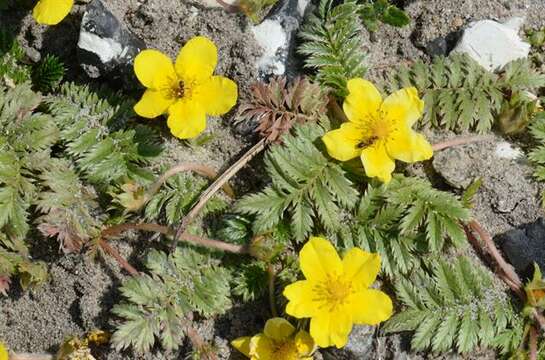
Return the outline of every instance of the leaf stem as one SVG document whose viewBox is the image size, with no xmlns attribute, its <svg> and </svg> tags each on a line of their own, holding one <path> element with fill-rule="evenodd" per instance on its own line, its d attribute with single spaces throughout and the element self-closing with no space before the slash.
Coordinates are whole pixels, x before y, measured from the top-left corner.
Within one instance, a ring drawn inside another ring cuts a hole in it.
<svg viewBox="0 0 545 360">
<path fill-rule="evenodd" d="M 213 182 L 200 196 L 198 201 L 189 212 L 182 220 L 175 233 L 171 250 L 174 251 L 177 245 L 179 239 L 181 239 L 188 226 L 199 214 L 206 204 L 219 189 L 226 183 L 242 168 L 259 153 L 266 148 L 267 142 L 265 138 L 263 138 L 251 148 L 238 160 Z"/>
</svg>

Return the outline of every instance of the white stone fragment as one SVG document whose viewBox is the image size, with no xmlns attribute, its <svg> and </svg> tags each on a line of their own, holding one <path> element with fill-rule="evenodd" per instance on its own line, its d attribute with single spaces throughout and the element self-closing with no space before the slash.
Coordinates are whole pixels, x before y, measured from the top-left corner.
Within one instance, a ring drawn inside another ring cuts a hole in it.
<svg viewBox="0 0 545 360">
<path fill-rule="evenodd" d="M 494 71 L 500 69 L 508 63 L 514 60 L 528 57 L 530 49 L 530 44 L 522 41 L 518 34 L 518 30 L 522 24 L 521 18 L 513 18 L 503 24 L 490 20 L 484 20 L 473 23 L 467 28 L 452 53 L 466 53 L 489 71 Z"/>
<path fill-rule="evenodd" d="M 106 38 L 102 38 L 94 34 L 85 31 L 81 31 L 78 43 L 78 47 L 85 50 L 97 55 L 103 63 L 107 63 L 113 59 L 121 58 L 126 55 L 127 49 L 125 49 L 117 42 L 111 39 Z"/>
<path fill-rule="evenodd" d="M 513 147 L 511 143 L 505 142 L 501 142 L 496 145 L 495 154 L 497 157 L 501 158 L 514 160 L 520 158 L 524 155 L 521 149 Z"/>
<path fill-rule="evenodd" d="M 300 16 L 303 17 L 304 17 L 305 13 L 307 7 L 310 2 L 310 0 L 298 0 L 297 6 L 297 10 Z"/>
<path fill-rule="evenodd" d="M 282 60 L 283 55 L 282 54 L 287 52 L 287 35 L 281 24 L 278 21 L 267 19 L 260 24 L 252 27 L 252 31 L 257 42 L 263 50 L 263 54 L 258 61 L 257 65 L 259 69 L 264 70 L 275 75 L 283 75 L 285 71 L 285 66 Z"/>
</svg>

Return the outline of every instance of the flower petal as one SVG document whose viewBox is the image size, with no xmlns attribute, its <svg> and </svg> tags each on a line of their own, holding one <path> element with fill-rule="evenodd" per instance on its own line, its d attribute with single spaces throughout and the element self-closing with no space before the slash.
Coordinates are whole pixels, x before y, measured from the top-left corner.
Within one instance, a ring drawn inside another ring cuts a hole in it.
<svg viewBox="0 0 545 360">
<path fill-rule="evenodd" d="M 218 116 L 227 113 L 236 104 L 238 95 L 238 88 L 235 82 L 227 78 L 220 76 L 213 76 L 196 88 L 197 98 L 201 103 L 205 109 L 207 114 L 214 116 Z"/>
<path fill-rule="evenodd" d="M 367 177 L 377 177 L 381 181 L 387 183 L 391 180 L 391 174 L 395 168 L 395 162 L 391 159 L 386 150 L 384 143 L 381 141 L 377 141 L 376 143 L 362 150 L 361 158 Z"/>
<path fill-rule="evenodd" d="M 396 131 L 386 143 L 387 153 L 393 158 L 409 163 L 426 160 L 430 159 L 433 155 L 433 151 L 431 146 L 424 136 L 415 132 L 411 129 L 406 128 L 401 130 Z"/>
<path fill-rule="evenodd" d="M 340 161 L 348 161 L 360 155 L 361 150 L 358 146 L 364 136 L 362 131 L 358 126 L 353 123 L 347 122 L 349 123 L 343 123 L 339 129 L 333 130 L 326 133 L 322 138 L 323 141 L 330 156 Z"/>
<path fill-rule="evenodd" d="M 340 312 L 340 311 L 332 314 L 328 313 L 321 314 L 320 316 L 313 317 L 310 322 L 310 334 L 318 346 L 323 348 L 335 345 L 338 349 L 344 347 L 348 341 L 348 336 L 353 326 L 351 313 L 346 311 Z"/>
<path fill-rule="evenodd" d="M 390 318 L 393 311 L 392 301 L 388 295 L 381 291 L 373 289 L 368 289 L 358 292 L 352 296 L 349 306 L 350 312 L 353 316 L 353 322 L 359 324 L 376 325 Z"/>
<path fill-rule="evenodd" d="M 404 125 L 410 127 L 412 127 L 417 120 L 422 116 L 424 108 L 424 102 L 419 98 L 417 89 L 413 87 L 398 90 L 387 97 L 383 102 L 380 110 L 383 112 L 384 116 L 398 126 Z"/>
<path fill-rule="evenodd" d="M 296 334 L 295 339 L 295 343 L 299 356 L 310 356 L 314 351 L 316 347 L 315 343 L 313 339 L 308 332 L 301 330 Z"/>
<path fill-rule="evenodd" d="M 351 248 L 345 255 L 343 259 L 344 275 L 352 281 L 366 289 L 374 282 L 380 270 L 381 259 L 379 254 L 366 252 L 358 248 Z"/>
<path fill-rule="evenodd" d="M 155 50 L 142 50 L 136 57 L 134 63 L 134 70 L 136 75 L 139 80 L 145 87 L 153 89 L 159 89 L 170 86 L 176 82 L 177 78 L 171 59 L 167 56 L 159 51 Z"/>
<path fill-rule="evenodd" d="M 33 10 L 33 16 L 36 21 L 41 24 L 50 25 L 55 25 L 61 22 L 69 13 L 73 6 L 74 0 L 40 0 L 36 5 Z"/>
<path fill-rule="evenodd" d="M 134 107 L 135 112 L 140 116 L 147 118 L 154 118 L 163 114 L 167 112 L 168 108 L 174 103 L 174 99 L 168 99 L 163 96 L 162 92 L 149 89 L 144 92 L 144 93 L 141 99 Z"/>
<path fill-rule="evenodd" d="M 0 360 L 8 360 L 9 358 L 9 354 L 7 349 L 4 343 L 0 342 Z"/>
<path fill-rule="evenodd" d="M 274 345 L 271 339 L 267 338 L 264 334 L 259 334 L 252 337 L 250 343 L 250 356 L 252 356 L 252 359 L 265 359 L 263 360 L 273 359 L 274 351 Z"/>
<path fill-rule="evenodd" d="M 218 60 L 217 48 L 213 42 L 207 38 L 202 36 L 198 36 L 189 40 L 180 51 L 176 60 L 175 66 L 177 74 L 185 81 L 194 81 L 201 82 L 211 77 L 217 64 Z"/>
<path fill-rule="evenodd" d="M 377 114 L 382 102 L 382 97 L 376 87 L 370 82 L 361 78 L 356 78 L 348 81 L 347 86 L 349 94 L 345 99 L 343 105 L 343 109 L 348 119 L 353 122 L 361 122 L 370 116 Z"/>
<path fill-rule="evenodd" d="M 336 250 L 331 243 L 331 242 L 323 238 L 315 237 L 311 237 L 309 241 L 302 248 L 299 255 L 300 266 L 301 270 L 307 279 L 313 281 L 321 281 L 326 280 L 328 275 L 338 275 L 342 273 L 342 262 Z"/>
<path fill-rule="evenodd" d="M 298 281 L 287 286 L 284 290 L 283 294 L 289 301 L 286 307 L 286 313 L 297 318 L 311 317 L 316 314 L 317 307 L 313 300 L 313 283 L 307 280 L 301 280 L 303 281 Z"/>
<path fill-rule="evenodd" d="M 265 325 L 264 331 L 264 335 L 274 340 L 284 340 L 291 336 L 296 330 L 294 326 L 283 318 L 278 317 L 274 318 L 268 319 Z"/>
<path fill-rule="evenodd" d="M 206 115 L 204 109 L 196 102 L 178 101 L 169 108 L 169 116 L 167 122 L 167 124 L 173 135 L 181 139 L 187 139 L 196 137 L 206 129 Z"/>
<path fill-rule="evenodd" d="M 231 341 L 231 345 L 236 349 L 247 357 L 250 357 L 250 347 L 251 337 L 241 337 Z"/>
</svg>

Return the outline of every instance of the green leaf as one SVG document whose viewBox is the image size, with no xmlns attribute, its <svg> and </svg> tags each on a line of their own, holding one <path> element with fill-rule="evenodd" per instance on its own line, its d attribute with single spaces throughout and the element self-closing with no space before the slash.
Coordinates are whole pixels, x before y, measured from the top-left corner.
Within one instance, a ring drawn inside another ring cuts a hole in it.
<svg viewBox="0 0 545 360">
<path fill-rule="evenodd" d="M 410 19 L 408 15 L 404 11 L 393 5 L 387 7 L 382 16 L 382 21 L 387 24 L 397 27 L 402 27 L 407 25 L 410 23 Z"/>
</svg>

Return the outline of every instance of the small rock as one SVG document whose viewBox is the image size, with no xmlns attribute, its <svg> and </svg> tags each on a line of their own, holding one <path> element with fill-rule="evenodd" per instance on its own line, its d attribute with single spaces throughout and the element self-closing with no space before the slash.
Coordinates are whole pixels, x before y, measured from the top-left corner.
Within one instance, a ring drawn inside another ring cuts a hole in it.
<svg viewBox="0 0 545 360">
<path fill-rule="evenodd" d="M 345 347 L 341 349 L 336 349 L 332 348 L 322 352 L 324 360 L 365 360 L 374 358 L 373 346 L 375 327 L 363 325 L 355 325 L 349 337 L 349 341 Z"/>
<path fill-rule="evenodd" d="M 133 84 L 134 76 L 132 65 L 135 57 L 145 46 L 144 42 L 123 26 L 123 25 L 104 5 L 101 0 L 93 0 L 87 7 L 82 19 L 78 45 L 78 55 L 80 64 L 86 73 L 92 78 L 96 78 L 107 75 L 110 80 L 121 80 L 128 84 Z"/>
<path fill-rule="evenodd" d="M 258 25 L 252 27 L 252 31 L 258 43 L 264 52 L 257 64 L 261 78 L 266 78 L 272 75 L 280 76 L 285 75 L 289 77 L 295 76 L 300 65 L 295 54 L 295 45 L 296 35 L 299 28 L 303 21 L 304 15 L 310 2 L 309 0 L 279 0 L 279 2 L 263 22 Z"/>
<path fill-rule="evenodd" d="M 446 37 L 439 37 L 429 42 L 426 46 L 426 53 L 430 56 L 447 56 L 454 48 L 460 37 L 462 33 L 461 31 L 450 32 Z"/>
<path fill-rule="evenodd" d="M 484 20 L 473 23 L 465 30 L 463 35 L 453 51 L 459 53 L 466 53 L 489 71 L 494 71 L 500 69 L 510 62 L 517 59 L 528 57 L 530 49 L 530 44 L 522 41 L 518 34 L 519 27 L 521 26 L 523 21 L 519 18 L 512 18 L 504 24 L 489 20 Z"/>
<path fill-rule="evenodd" d="M 543 271 L 545 268 L 545 237 L 545 220 L 542 218 L 537 219 L 539 220 L 523 226 L 518 229 L 512 230 L 498 236 L 498 241 L 504 253 L 509 261 L 520 275 L 526 277 L 530 277 L 533 273 L 533 262 L 537 263 Z"/>
<path fill-rule="evenodd" d="M 501 158 L 515 160 L 520 158 L 524 156 L 524 154 L 521 149 L 513 147 L 511 143 L 505 142 L 501 142 L 496 145 L 495 154 L 497 156 Z"/>
<path fill-rule="evenodd" d="M 258 43 L 263 48 L 263 53 L 261 57 L 258 61 L 257 65 L 261 73 L 273 75 L 283 75 L 285 72 L 285 60 L 287 56 L 287 48 L 288 46 L 287 35 L 280 22 L 276 20 L 271 20 L 267 19 L 260 24 L 252 28 L 252 31 Z"/>
</svg>

